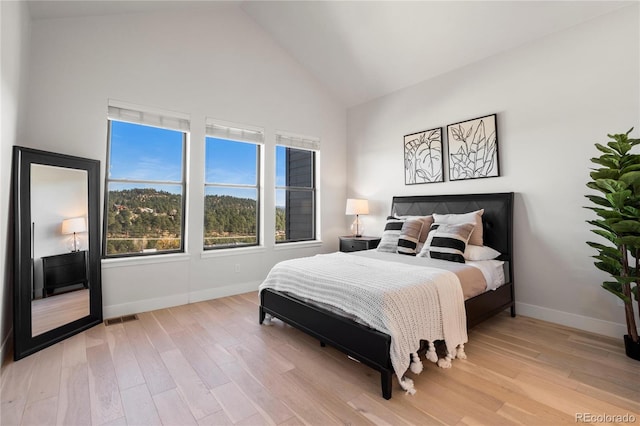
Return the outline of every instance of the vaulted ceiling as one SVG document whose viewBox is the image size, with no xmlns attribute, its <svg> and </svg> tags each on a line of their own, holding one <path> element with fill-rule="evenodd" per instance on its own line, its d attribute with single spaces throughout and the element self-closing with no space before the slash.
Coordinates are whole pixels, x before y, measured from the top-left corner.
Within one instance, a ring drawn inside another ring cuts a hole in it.
<svg viewBox="0 0 640 426">
<path fill-rule="evenodd" d="M 246 13 L 272 38 L 315 77 L 347 107 L 356 105 L 500 53 L 635 3 L 635 1 L 360 1 L 239 1 L 226 2 L 192 1 L 29 1 L 32 19 L 45 19 L 79 16 L 131 13 L 192 8 L 239 7 Z"/>
</svg>

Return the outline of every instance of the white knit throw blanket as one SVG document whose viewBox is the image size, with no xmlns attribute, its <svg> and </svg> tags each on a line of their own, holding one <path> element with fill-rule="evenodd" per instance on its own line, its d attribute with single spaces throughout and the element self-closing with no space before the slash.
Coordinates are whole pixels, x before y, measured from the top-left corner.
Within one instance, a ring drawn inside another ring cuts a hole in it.
<svg viewBox="0 0 640 426">
<path fill-rule="evenodd" d="M 267 288 L 290 293 L 303 298 L 333 306 L 358 317 L 371 327 L 391 336 L 391 347 L 390 356 L 393 368 L 403 388 L 413 393 L 412 382 L 407 378 L 408 390 L 403 383 L 403 378 L 411 362 L 412 355 L 418 351 L 421 339 L 428 341 L 433 357 L 433 341 L 445 340 L 449 355 L 448 360 L 456 356 L 456 347 L 467 342 L 466 317 L 463 295 L 458 277 L 452 272 L 434 268 L 408 265 L 400 263 L 383 261 L 340 253 L 334 253 L 284 261 L 275 265 L 259 289 Z"/>
</svg>

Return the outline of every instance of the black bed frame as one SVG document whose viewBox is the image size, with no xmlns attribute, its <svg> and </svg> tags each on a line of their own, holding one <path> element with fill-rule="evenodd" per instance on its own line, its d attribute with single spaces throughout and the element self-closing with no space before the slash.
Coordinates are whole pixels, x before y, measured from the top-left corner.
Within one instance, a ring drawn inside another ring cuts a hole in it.
<svg viewBox="0 0 640 426">
<path fill-rule="evenodd" d="M 468 329 L 490 317 L 509 308 L 512 317 L 515 317 L 515 306 L 513 272 L 513 193 L 490 193 L 482 194 L 419 196 L 398 196 L 393 198 L 391 214 L 400 216 L 411 215 L 426 215 L 434 213 L 466 213 L 483 208 L 484 244 L 501 252 L 499 259 L 507 261 L 509 266 L 505 276 L 506 284 L 493 291 L 486 292 L 465 301 Z M 329 344 L 357 360 L 381 372 L 382 396 L 386 399 L 391 399 L 393 370 L 390 359 L 390 336 L 333 313 L 308 304 L 292 296 L 270 289 L 264 289 L 260 294 L 259 322 L 262 324 L 267 313 L 295 327 L 320 340 L 321 345 Z"/>
</svg>

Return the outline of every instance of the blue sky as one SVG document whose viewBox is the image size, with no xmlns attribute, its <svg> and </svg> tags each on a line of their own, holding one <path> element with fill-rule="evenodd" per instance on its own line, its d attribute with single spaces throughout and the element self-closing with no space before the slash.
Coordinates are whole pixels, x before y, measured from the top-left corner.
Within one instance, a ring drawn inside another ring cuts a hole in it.
<svg viewBox="0 0 640 426">
<path fill-rule="evenodd" d="M 182 157 L 183 145 L 182 132 L 116 121 L 111 121 L 111 152 L 109 178 L 114 179 L 154 180 L 182 182 Z M 211 137 L 207 137 L 205 153 L 205 179 L 207 183 L 255 185 L 257 180 L 256 145 L 248 143 L 236 142 Z M 216 188 L 208 187 L 205 193 L 257 199 L 256 189 L 225 188 Z M 276 185 L 281 186 L 285 185 L 285 147 L 277 146 L 276 151 Z M 175 193 L 180 192 L 180 187 L 172 185 L 163 186 L 153 185 L 110 183 L 110 189 L 117 190 L 133 188 L 144 188 L 153 187 Z M 276 191 L 276 205 L 281 206 L 285 204 L 284 191 Z"/>
</svg>

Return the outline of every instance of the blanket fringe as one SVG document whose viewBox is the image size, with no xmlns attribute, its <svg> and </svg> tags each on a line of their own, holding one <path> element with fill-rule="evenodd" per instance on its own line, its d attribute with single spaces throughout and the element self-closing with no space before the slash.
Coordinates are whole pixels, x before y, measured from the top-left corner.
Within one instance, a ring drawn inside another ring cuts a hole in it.
<svg viewBox="0 0 640 426">
<path fill-rule="evenodd" d="M 414 383 L 412 379 L 405 377 L 401 377 L 403 378 L 398 378 L 398 380 L 402 389 L 406 391 L 406 393 L 410 395 L 415 395 L 416 391 L 414 387 Z"/>
<path fill-rule="evenodd" d="M 451 368 L 452 364 L 451 362 L 454 357 L 451 353 L 447 353 L 446 357 L 438 360 L 437 365 L 441 368 Z"/>
<path fill-rule="evenodd" d="M 438 357 L 436 352 L 434 343 L 429 341 L 428 345 L 428 349 L 425 355 L 427 359 L 428 360 L 434 363 L 438 362 Z"/>
<path fill-rule="evenodd" d="M 466 354 L 464 351 L 464 344 L 459 344 L 456 351 L 456 358 L 461 359 L 467 359 L 467 355 Z"/>
<path fill-rule="evenodd" d="M 412 353 L 411 356 L 410 370 L 415 374 L 420 374 L 423 370 L 424 367 L 417 353 Z"/>
</svg>

